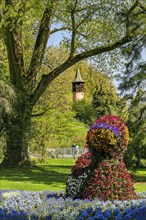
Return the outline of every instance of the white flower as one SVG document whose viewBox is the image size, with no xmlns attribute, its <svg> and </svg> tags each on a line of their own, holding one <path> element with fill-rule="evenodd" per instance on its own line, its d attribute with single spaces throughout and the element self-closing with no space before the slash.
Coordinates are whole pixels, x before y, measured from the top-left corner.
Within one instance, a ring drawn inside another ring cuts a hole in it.
<svg viewBox="0 0 146 220">
<path fill-rule="evenodd" d="M 146 204 L 146 193 L 141 194 L 138 198 L 140 198 L 137 200 L 123 201 L 116 200 L 112 202 L 113 201 L 107 201 L 105 202 L 98 199 L 97 198 L 91 201 L 87 199 L 83 200 L 78 199 L 74 200 L 70 198 L 68 198 L 64 199 L 63 197 L 53 198 L 55 197 L 46 198 L 47 193 L 45 192 L 27 192 L 25 191 L 21 192 L 5 192 L 1 193 L 2 195 L 1 208 L 5 209 L 9 212 L 12 210 L 22 211 L 27 212 L 28 216 L 29 216 L 33 213 L 39 217 L 40 219 L 48 215 L 51 215 L 52 219 L 55 220 L 63 220 L 61 219 L 75 220 L 79 216 L 80 212 L 92 206 L 93 210 L 97 208 L 101 207 L 103 212 L 107 207 L 113 211 L 117 206 L 122 212 L 128 207 L 132 205 L 136 205 L 138 208 L 140 204 Z"/>
</svg>

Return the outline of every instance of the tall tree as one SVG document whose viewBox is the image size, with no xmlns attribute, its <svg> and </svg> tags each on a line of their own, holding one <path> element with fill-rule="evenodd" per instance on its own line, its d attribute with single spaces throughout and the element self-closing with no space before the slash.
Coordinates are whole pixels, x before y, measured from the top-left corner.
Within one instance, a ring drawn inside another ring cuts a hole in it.
<svg viewBox="0 0 146 220">
<path fill-rule="evenodd" d="M 132 165 L 128 162 L 132 161 L 131 158 L 136 161 L 136 165 L 140 166 L 141 162 L 141 158 L 145 158 L 145 152 L 146 148 L 145 145 L 146 141 L 145 136 L 146 122 L 145 124 L 146 118 L 146 60 L 145 56 L 146 50 L 146 11 L 146 5 L 141 6 L 145 14 L 138 10 L 137 9 L 130 19 L 128 16 L 127 18 L 129 21 L 127 25 L 129 30 L 131 27 L 131 19 L 135 20 L 138 27 L 141 23 L 141 18 L 144 23 L 141 29 L 137 33 L 137 35 L 135 39 L 128 47 L 125 45 L 122 50 L 122 54 L 124 55 L 125 61 L 124 60 L 125 66 L 125 71 L 119 76 L 120 82 L 119 89 L 125 100 L 127 100 L 129 108 L 127 116 L 128 116 L 127 120 L 127 124 L 129 128 L 130 136 L 130 141 L 128 150 L 125 155 L 125 157 L 127 164 Z M 125 15 L 125 11 L 121 11 L 121 16 Z"/>
<path fill-rule="evenodd" d="M 142 18 L 139 26 L 135 20 L 130 20 L 130 29 L 129 26 L 129 20 L 134 13 L 139 10 L 142 15 L 144 10 L 139 0 L 124 1 L 110 0 L 98 1 L 98 3 L 93 0 L 90 1 L 86 0 L 62 0 L 39 1 L 33 0 L 1 0 L 0 13 L 1 27 L 1 31 L 7 51 L 7 56 L 9 67 L 8 73 L 10 76 L 10 80 L 14 87 L 16 92 L 16 100 L 13 106 L 14 114 L 10 117 L 5 117 L 5 124 L 7 139 L 7 147 L 2 166 L 7 167 L 7 166 L 30 165 L 30 160 L 28 150 L 29 131 L 31 124 L 31 116 L 33 108 L 50 83 L 58 76 L 70 67 L 81 60 L 113 50 L 131 42 L 135 40 L 135 36 L 137 36 L 137 31 L 140 31 L 143 26 L 143 22 Z M 63 42 L 66 47 L 69 54 L 66 60 L 51 69 L 51 70 L 40 75 L 47 44 L 52 34 L 65 29 L 67 32 Z M 126 18 L 121 21 L 117 19 L 120 10 L 124 7 L 127 1 Z M 29 40 L 32 33 L 31 43 Z"/>
<path fill-rule="evenodd" d="M 116 115 L 117 113 L 117 104 L 119 100 L 119 98 L 114 87 L 110 81 L 107 77 L 104 77 L 101 82 L 101 80 L 100 79 L 99 83 L 96 87 L 96 89 L 93 96 L 93 105 L 95 109 L 96 113 L 96 117 L 98 118 L 102 116 L 107 114 L 112 115 Z"/>
<path fill-rule="evenodd" d="M 140 166 L 141 164 L 141 159 L 146 159 L 146 153 L 145 155 L 146 149 L 146 135 L 145 137 L 146 131 L 146 102 L 144 101 L 143 100 L 143 91 L 139 89 L 137 93 L 129 105 L 129 107 L 127 125 L 129 129 L 130 137 L 130 141 L 128 150 L 125 154 L 125 160 L 127 164 L 127 165 L 131 166 L 133 165 Z"/>
</svg>

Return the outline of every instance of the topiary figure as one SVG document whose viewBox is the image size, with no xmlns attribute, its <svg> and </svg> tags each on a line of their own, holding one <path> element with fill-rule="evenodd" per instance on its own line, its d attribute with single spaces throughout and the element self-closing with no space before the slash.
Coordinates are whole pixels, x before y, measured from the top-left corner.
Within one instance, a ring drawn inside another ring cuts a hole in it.
<svg viewBox="0 0 146 220">
<path fill-rule="evenodd" d="M 128 145 L 129 135 L 128 130 L 125 124 L 119 117 L 107 115 L 102 117 L 95 122 L 90 128 L 87 134 L 86 143 L 89 151 L 81 155 L 77 160 L 71 171 L 71 173 L 68 177 L 66 187 L 66 196 L 70 196 L 75 199 L 76 198 L 84 199 L 86 198 L 90 199 L 99 198 L 105 201 L 108 200 L 122 200 L 137 199 L 137 196 L 134 190 L 133 183 L 131 176 L 128 171 L 123 160 L 123 157 Z"/>
</svg>

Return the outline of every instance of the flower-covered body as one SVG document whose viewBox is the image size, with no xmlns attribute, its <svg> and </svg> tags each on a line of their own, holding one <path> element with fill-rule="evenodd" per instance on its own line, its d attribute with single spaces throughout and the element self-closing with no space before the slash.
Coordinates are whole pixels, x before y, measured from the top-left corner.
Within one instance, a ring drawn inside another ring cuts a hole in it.
<svg viewBox="0 0 146 220">
<path fill-rule="evenodd" d="M 131 176 L 126 168 L 123 160 L 123 156 L 127 148 L 129 136 L 127 127 L 124 123 L 119 117 L 115 116 L 104 116 L 95 122 L 91 127 L 88 132 L 87 137 L 87 142 L 86 142 L 89 152 L 82 154 L 77 160 L 74 167 L 72 168 L 71 173 L 68 178 L 66 188 L 66 195 L 75 198 L 86 198 L 90 199 L 97 198 L 104 200 L 104 201 L 118 199 L 118 200 L 137 199 L 136 193 L 134 191 L 133 182 Z"/>
<path fill-rule="evenodd" d="M 97 197 L 103 200 L 103 201 L 110 200 L 122 200 L 122 201 L 126 200 L 137 199 L 136 193 L 134 191 L 133 182 L 131 176 L 127 170 L 124 161 L 120 162 L 117 160 L 113 161 L 107 160 L 103 160 L 99 165 L 93 172 L 91 176 L 86 183 L 86 184 L 83 191 L 84 198 L 92 199 Z"/>
</svg>

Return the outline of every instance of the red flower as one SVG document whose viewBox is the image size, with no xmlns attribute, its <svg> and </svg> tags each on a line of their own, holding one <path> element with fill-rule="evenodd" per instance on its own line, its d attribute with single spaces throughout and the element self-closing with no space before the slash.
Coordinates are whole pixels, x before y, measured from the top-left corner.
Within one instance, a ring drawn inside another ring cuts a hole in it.
<svg viewBox="0 0 146 220">
<path fill-rule="evenodd" d="M 100 126 L 95 124 L 89 131 L 87 135 L 87 147 L 89 148 L 89 152 L 82 154 L 78 159 L 72 169 L 72 174 L 75 178 L 81 175 L 82 173 L 88 175 L 83 184 L 81 190 L 80 194 L 85 198 L 93 199 L 97 197 L 105 201 L 108 200 L 118 199 L 119 200 L 133 199 L 137 199 L 137 196 L 134 190 L 132 178 L 125 165 L 122 159 L 125 151 L 126 151 L 129 137 L 127 128 L 123 121 L 119 117 L 115 116 L 110 116 L 108 115 L 103 117 L 96 121 L 96 123 L 100 123 Z M 104 158 L 100 163 L 100 158 Z M 97 158 L 95 157 L 97 153 Z"/>
</svg>

